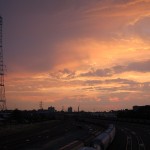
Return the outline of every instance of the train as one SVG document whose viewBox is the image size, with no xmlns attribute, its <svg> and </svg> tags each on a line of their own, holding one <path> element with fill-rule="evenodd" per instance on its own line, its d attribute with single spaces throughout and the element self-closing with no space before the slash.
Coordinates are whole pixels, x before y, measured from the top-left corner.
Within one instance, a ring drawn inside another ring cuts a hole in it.
<svg viewBox="0 0 150 150">
<path fill-rule="evenodd" d="M 106 130 L 98 135 L 94 138 L 90 145 L 90 147 L 83 147 L 80 149 L 78 150 L 106 150 L 110 144 L 111 144 L 114 139 L 116 133 L 116 129 L 115 126 L 116 125 L 110 124 Z"/>
</svg>

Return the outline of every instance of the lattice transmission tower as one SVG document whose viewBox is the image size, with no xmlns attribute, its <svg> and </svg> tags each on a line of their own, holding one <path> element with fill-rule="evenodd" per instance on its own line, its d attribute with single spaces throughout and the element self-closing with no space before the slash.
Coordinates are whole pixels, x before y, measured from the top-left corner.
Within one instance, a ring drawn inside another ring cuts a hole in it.
<svg viewBox="0 0 150 150">
<path fill-rule="evenodd" d="M 6 110 L 7 109 L 6 104 L 5 90 L 4 79 L 4 68 L 3 57 L 3 53 L 2 38 L 2 28 L 3 20 L 1 16 L 0 17 L 0 110 Z"/>
</svg>

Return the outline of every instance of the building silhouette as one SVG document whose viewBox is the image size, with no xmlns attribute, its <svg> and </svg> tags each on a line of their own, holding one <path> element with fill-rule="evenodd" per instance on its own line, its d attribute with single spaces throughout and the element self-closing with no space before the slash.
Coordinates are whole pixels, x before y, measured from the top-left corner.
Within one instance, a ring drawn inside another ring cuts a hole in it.
<svg viewBox="0 0 150 150">
<path fill-rule="evenodd" d="M 68 112 L 72 112 L 72 107 L 68 107 Z"/>
<path fill-rule="evenodd" d="M 48 106 L 48 111 L 51 112 L 56 112 L 55 107 L 51 106 L 49 108 Z"/>
</svg>

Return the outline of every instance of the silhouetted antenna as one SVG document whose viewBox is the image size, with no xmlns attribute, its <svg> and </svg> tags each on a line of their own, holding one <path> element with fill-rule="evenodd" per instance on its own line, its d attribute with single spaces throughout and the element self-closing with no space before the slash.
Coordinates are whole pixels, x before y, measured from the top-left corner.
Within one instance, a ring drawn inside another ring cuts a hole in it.
<svg viewBox="0 0 150 150">
<path fill-rule="evenodd" d="M 78 113 L 80 110 L 80 104 L 78 107 Z"/>
<path fill-rule="evenodd" d="M 43 102 L 41 100 L 39 104 L 40 110 L 43 110 Z"/>
<path fill-rule="evenodd" d="M 4 79 L 4 68 L 3 57 L 3 53 L 2 38 L 2 28 L 3 20 L 1 16 L 0 17 L 0 110 L 6 110 L 7 109 L 6 104 L 5 90 Z"/>
</svg>

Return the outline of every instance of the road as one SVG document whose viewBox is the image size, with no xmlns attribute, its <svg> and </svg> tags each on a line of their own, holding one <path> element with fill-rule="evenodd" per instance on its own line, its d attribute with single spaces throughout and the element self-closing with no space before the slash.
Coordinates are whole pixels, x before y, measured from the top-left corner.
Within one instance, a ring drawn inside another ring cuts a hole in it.
<svg viewBox="0 0 150 150">
<path fill-rule="evenodd" d="M 118 122 L 116 125 L 116 134 L 115 138 L 113 142 L 110 146 L 108 150 L 150 150 L 150 126 L 148 125 L 137 124 L 122 122 Z"/>
</svg>

